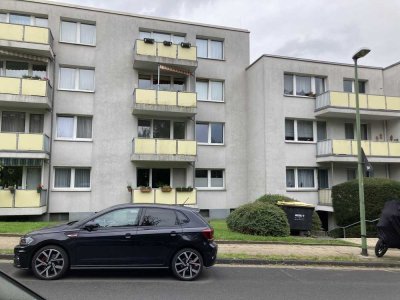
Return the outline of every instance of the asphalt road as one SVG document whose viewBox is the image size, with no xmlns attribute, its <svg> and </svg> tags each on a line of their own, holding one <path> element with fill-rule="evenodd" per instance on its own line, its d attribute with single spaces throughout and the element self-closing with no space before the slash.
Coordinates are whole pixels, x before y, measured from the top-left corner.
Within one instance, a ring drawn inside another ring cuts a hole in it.
<svg viewBox="0 0 400 300">
<path fill-rule="evenodd" d="M 125 299 L 266 299 L 364 299 L 399 299 L 400 291 L 400 270 L 386 269 L 388 270 L 326 268 L 254 267 L 232 266 L 217 266 L 205 271 L 200 279 L 194 282 L 181 282 L 176 280 L 166 271 L 149 270 L 145 271 L 72 271 L 63 279 L 55 281 L 44 281 L 36 280 L 29 272 L 14 269 L 10 263 L 0 263 L 0 270 L 7 273 L 46 298 L 59 300 L 66 299 L 112 299 L 116 300 Z"/>
</svg>

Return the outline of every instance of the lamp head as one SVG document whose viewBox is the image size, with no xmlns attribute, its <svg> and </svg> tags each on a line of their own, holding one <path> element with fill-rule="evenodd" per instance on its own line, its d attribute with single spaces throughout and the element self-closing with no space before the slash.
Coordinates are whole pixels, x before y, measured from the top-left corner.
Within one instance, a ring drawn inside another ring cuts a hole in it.
<svg viewBox="0 0 400 300">
<path fill-rule="evenodd" d="M 362 48 L 356 52 L 351 59 L 356 60 L 365 56 L 371 51 L 369 48 Z"/>
</svg>

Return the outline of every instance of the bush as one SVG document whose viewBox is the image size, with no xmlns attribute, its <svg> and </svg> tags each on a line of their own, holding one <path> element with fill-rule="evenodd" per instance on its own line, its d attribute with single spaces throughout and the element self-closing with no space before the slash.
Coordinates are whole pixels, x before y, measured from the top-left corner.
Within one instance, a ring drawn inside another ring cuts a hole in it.
<svg viewBox="0 0 400 300">
<path fill-rule="evenodd" d="M 380 178 L 364 178 L 365 211 L 367 220 L 373 220 L 379 217 L 385 202 L 389 200 L 400 198 L 400 182 L 388 179 Z M 332 189 L 332 198 L 336 221 L 339 226 L 345 226 L 360 221 L 359 208 L 358 180 L 353 180 L 334 186 Z"/>
<path fill-rule="evenodd" d="M 312 232 L 321 231 L 322 229 L 322 223 L 319 216 L 316 211 L 314 211 L 312 217 L 312 226 L 311 230 Z"/>
<path fill-rule="evenodd" d="M 228 216 L 227 221 L 227 225 L 230 230 L 246 234 L 265 236 L 288 236 L 290 232 L 289 226 L 286 215 L 283 210 L 273 204 L 257 202 L 246 204 L 239 207 Z"/>
</svg>

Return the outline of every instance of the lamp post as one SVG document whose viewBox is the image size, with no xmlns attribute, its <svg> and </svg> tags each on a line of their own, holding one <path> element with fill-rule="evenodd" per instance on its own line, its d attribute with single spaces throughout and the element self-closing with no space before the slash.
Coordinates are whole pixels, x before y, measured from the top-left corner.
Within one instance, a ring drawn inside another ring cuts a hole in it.
<svg viewBox="0 0 400 300">
<path fill-rule="evenodd" d="M 358 164 L 358 172 L 359 194 L 360 217 L 361 233 L 361 249 L 362 247 L 361 255 L 368 256 L 367 246 L 366 231 L 365 213 L 364 192 L 364 186 L 363 177 L 364 177 L 362 164 L 361 143 L 360 117 L 359 108 L 359 88 L 358 79 L 357 60 L 367 55 L 371 50 L 367 48 L 361 48 L 357 53 L 353 55 L 352 59 L 354 60 L 355 76 L 355 82 L 356 108 L 356 122 L 357 142 Z"/>
</svg>

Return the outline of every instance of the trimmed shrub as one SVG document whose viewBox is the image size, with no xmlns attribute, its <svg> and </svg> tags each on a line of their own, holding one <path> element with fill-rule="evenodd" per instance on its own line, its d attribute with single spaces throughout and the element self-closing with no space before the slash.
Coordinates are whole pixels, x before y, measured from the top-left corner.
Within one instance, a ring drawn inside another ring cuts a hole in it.
<svg viewBox="0 0 400 300">
<path fill-rule="evenodd" d="M 386 201 L 400 198 L 400 182 L 388 179 L 380 178 L 364 178 L 365 211 L 367 220 L 373 220 L 379 217 L 382 209 Z M 332 187 L 332 198 L 336 221 L 339 226 L 345 226 L 360 221 L 359 208 L 358 180 L 356 179 Z"/>
<path fill-rule="evenodd" d="M 314 211 L 312 217 L 312 225 L 311 230 L 312 232 L 321 231 L 322 229 L 322 223 L 319 216 L 316 211 Z"/>
<path fill-rule="evenodd" d="M 265 236 L 288 236 L 290 232 L 289 226 L 286 215 L 283 210 L 275 205 L 259 202 L 255 202 L 240 206 L 227 217 L 227 225 L 230 230 L 246 234 Z"/>
</svg>

